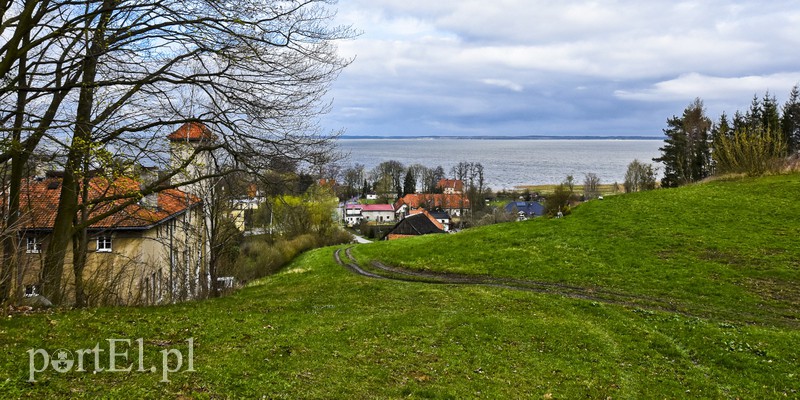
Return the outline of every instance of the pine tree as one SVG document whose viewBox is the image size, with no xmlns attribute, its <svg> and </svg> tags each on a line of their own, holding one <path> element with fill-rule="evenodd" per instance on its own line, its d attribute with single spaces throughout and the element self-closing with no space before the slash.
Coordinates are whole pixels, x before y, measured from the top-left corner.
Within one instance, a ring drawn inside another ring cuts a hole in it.
<svg viewBox="0 0 800 400">
<path fill-rule="evenodd" d="M 718 123 L 713 126 L 711 132 L 711 150 L 712 156 L 709 174 L 712 175 L 717 172 L 717 162 L 714 156 L 714 152 L 719 148 L 723 140 L 730 138 L 733 134 L 734 131 L 728 119 L 727 114 L 723 111 L 719 119 Z"/>
<path fill-rule="evenodd" d="M 779 106 L 775 97 L 770 95 L 767 91 L 761 102 L 761 111 L 762 109 L 760 124 L 764 131 L 777 132 L 781 131 L 781 120 Z"/>
<path fill-rule="evenodd" d="M 688 183 L 700 180 L 708 176 L 711 169 L 711 149 L 709 141 L 709 135 L 711 128 L 711 120 L 706 116 L 702 100 L 696 98 L 684 111 L 680 118 L 674 116 L 666 121 L 668 126 L 664 131 L 666 137 L 664 146 L 659 149 L 662 153 L 661 157 L 652 160 L 663 163 L 665 170 L 662 182 L 662 187 L 676 187 Z"/>
<path fill-rule="evenodd" d="M 745 115 L 746 124 L 749 129 L 753 131 L 757 130 L 761 124 L 763 120 L 763 112 L 762 103 L 755 93 L 751 102 L 750 108 Z"/>
<path fill-rule="evenodd" d="M 683 121 L 679 118 L 675 116 L 667 120 L 668 127 L 663 131 L 666 136 L 664 147 L 659 148 L 662 154 L 660 158 L 654 158 L 653 161 L 663 163 L 664 167 L 664 175 L 662 179 L 662 187 L 676 187 L 682 184 L 683 178 L 687 169 L 686 148 L 687 148 L 686 137 L 683 128 Z"/>
<path fill-rule="evenodd" d="M 796 84 L 792 89 L 790 93 L 789 98 L 783 107 L 782 126 L 782 131 L 788 145 L 788 149 L 791 154 L 798 152 L 800 152 L 800 84 Z"/>
<path fill-rule="evenodd" d="M 411 170 L 409 169 L 406 174 L 404 181 L 404 194 L 412 194 L 416 193 L 416 180 Z"/>
</svg>

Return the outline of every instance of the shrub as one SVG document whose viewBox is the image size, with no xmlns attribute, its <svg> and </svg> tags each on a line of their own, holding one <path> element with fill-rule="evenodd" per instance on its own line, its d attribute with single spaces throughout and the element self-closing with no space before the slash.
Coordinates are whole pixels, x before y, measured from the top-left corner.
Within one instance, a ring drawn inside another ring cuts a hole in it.
<svg viewBox="0 0 800 400">
<path fill-rule="evenodd" d="M 572 194 L 564 184 L 561 184 L 556 187 L 553 193 L 547 197 L 545 204 L 546 213 L 550 216 L 555 216 L 560 212 L 564 215 L 569 214 L 570 210 L 569 204 Z"/>
<path fill-rule="evenodd" d="M 780 137 L 778 132 L 773 132 L 768 129 L 750 129 L 743 127 L 728 135 L 720 135 L 715 139 L 715 143 L 713 156 L 718 173 L 742 173 L 752 176 L 762 175 L 769 172 L 778 172 L 784 164 L 783 159 L 786 153 L 786 143 Z"/>
<path fill-rule="evenodd" d="M 642 191 L 655 189 L 655 171 L 652 165 L 640 162 L 635 158 L 628 166 L 625 176 L 625 180 L 623 184 L 626 193 Z"/>
<path fill-rule="evenodd" d="M 303 252 L 319 247 L 347 243 L 352 240 L 352 235 L 342 230 L 337 230 L 327 235 L 304 234 L 290 239 L 280 239 L 271 244 L 268 236 L 250 236 L 241 247 L 241 252 L 230 274 L 241 282 L 245 282 L 273 274 L 277 272 L 295 257 Z"/>
</svg>

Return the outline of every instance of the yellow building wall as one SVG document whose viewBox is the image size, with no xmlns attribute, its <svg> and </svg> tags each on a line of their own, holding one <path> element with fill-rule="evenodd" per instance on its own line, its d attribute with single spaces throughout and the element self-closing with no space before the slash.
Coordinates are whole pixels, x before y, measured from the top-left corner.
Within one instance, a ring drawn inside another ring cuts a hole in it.
<svg viewBox="0 0 800 400">
<path fill-rule="evenodd" d="M 84 289 L 89 305 L 116 305 L 155 304 L 182 301 L 205 296 L 208 288 L 205 239 L 202 215 L 199 207 L 147 230 L 137 231 L 107 231 L 102 235 L 112 235 L 112 252 L 97 251 L 97 235 L 90 232 L 86 265 L 83 273 Z M 27 254 L 23 246 L 19 259 L 22 275 L 21 289 L 39 282 L 44 253 Z M 72 246 L 70 246 L 65 258 L 62 282 L 63 293 L 67 303 L 74 303 L 75 293 Z M 46 252 L 47 237 L 43 237 L 43 248 Z"/>
</svg>

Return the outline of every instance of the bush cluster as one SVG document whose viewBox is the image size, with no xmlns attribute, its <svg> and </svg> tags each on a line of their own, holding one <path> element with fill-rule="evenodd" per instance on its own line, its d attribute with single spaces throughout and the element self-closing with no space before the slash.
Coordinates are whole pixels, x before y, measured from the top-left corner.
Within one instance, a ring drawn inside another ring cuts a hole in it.
<svg viewBox="0 0 800 400">
<path fill-rule="evenodd" d="M 276 273 L 295 257 L 303 252 L 315 248 L 351 242 L 352 236 L 343 230 L 337 230 L 329 235 L 302 234 L 291 239 L 279 239 L 271 243 L 268 236 L 250 236 L 241 247 L 241 252 L 231 274 L 238 281 L 244 283 Z"/>
</svg>

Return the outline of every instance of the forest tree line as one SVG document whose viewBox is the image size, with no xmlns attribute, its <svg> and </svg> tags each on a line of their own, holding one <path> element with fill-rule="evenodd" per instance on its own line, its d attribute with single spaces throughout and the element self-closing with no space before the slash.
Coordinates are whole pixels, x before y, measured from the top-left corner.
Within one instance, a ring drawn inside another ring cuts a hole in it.
<svg viewBox="0 0 800 400">
<path fill-rule="evenodd" d="M 661 187 L 675 187 L 702 180 L 712 175 L 733 174 L 759 175 L 779 171 L 785 167 L 789 156 L 797 154 L 800 149 L 800 85 L 795 85 L 791 90 L 787 101 L 781 107 L 773 95 L 767 92 L 761 97 L 754 95 L 749 109 L 742 111 L 736 110 L 731 118 L 724 111 L 716 121 L 708 117 L 702 100 L 698 98 L 688 105 L 681 115 L 669 118 L 664 133 L 666 137 L 664 146 L 660 148 L 661 156 L 652 160 L 663 164 L 664 172 Z"/>
</svg>

